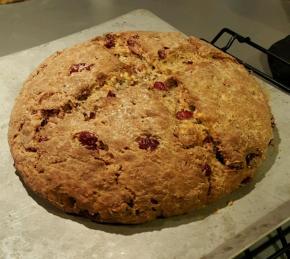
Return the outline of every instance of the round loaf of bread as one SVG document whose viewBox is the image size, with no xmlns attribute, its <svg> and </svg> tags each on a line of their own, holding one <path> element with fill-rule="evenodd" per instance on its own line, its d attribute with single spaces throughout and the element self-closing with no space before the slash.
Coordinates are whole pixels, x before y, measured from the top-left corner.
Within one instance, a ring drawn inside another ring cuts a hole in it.
<svg viewBox="0 0 290 259">
<path fill-rule="evenodd" d="M 182 214 L 206 205 L 233 191 L 252 178 L 259 164 L 263 160 L 272 136 L 271 114 L 267 99 L 253 76 L 233 58 L 201 40 L 174 32 L 122 32 L 107 34 L 56 53 L 44 61 L 27 79 L 16 101 L 11 117 L 9 131 L 9 141 L 16 168 L 24 182 L 31 190 L 65 212 L 82 215 L 99 222 L 126 223 L 132 224 L 146 222 L 156 218 Z"/>
</svg>

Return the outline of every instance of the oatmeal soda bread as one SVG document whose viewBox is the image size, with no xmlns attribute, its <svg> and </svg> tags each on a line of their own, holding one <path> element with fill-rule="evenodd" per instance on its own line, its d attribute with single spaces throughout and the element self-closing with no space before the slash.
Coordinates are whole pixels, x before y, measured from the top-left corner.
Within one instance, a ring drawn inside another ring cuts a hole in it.
<svg viewBox="0 0 290 259">
<path fill-rule="evenodd" d="M 256 81 L 245 68 L 229 55 L 194 37 L 187 37 L 175 32 L 123 32 L 107 34 L 56 53 L 47 59 L 29 76 L 16 100 L 9 127 L 9 141 L 16 168 L 26 185 L 36 193 L 65 212 L 83 215 L 99 222 L 142 223 L 156 218 L 182 214 L 203 206 L 231 192 L 252 178 L 258 166 L 265 157 L 268 144 L 272 138 L 271 113 L 267 100 Z"/>
</svg>

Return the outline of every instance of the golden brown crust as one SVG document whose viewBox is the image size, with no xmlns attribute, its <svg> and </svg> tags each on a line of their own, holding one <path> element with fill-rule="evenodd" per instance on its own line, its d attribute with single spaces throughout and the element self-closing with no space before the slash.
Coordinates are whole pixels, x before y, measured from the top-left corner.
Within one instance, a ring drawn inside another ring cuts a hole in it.
<svg viewBox="0 0 290 259">
<path fill-rule="evenodd" d="M 271 113 L 266 99 L 257 82 L 236 60 L 211 46 L 193 37 L 187 38 L 178 33 L 136 32 L 124 32 L 102 36 L 57 53 L 47 59 L 29 77 L 16 101 L 11 117 L 9 132 L 9 142 L 16 167 L 26 184 L 35 192 L 66 212 L 77 213 L 101 222 L 139 223 L 151 220 L 157 217 L 182 214 L 211 202 L 232 191 L 252 177 L 257 167 L 264 158 L 269 142 L 272 138 Z"/>
</svg>

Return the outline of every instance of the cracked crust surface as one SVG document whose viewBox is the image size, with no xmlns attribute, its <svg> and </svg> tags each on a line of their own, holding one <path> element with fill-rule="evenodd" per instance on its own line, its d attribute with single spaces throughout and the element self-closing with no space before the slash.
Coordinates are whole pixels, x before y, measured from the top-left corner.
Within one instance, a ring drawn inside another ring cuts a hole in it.
<svg viewBox="0 0 290 259">
<path fill-rule="evenodd" d="M 16 101 L 11 117 L 9 131 L 9 142 L 16 167 L 24 181 L 32 190 L 66 212 L 79 214 L 100 222 L 141 223 L 156 218 L 182 214 L 205 205 L 231 192 L 252 178 L 257 167 L 264 158 L 269 143 L 272 138 L 271 113 L 266 98 L 258 84 L 245 68 L 234 59 L 208 44 L 193 37 L 187 38 L 178 33 L 140 32 L 124 32 L 104 35 L 54 54 L 43 62 L 27 79 Z"/>
</svg>

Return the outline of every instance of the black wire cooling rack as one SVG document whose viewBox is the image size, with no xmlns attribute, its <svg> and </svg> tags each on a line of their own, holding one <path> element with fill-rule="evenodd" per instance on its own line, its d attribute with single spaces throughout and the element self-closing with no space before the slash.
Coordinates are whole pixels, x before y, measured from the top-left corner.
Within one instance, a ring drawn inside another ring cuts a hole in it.
<svg viewBox="0 0 290 259">
<path fill-rule="evenodd" d="M 254 245 L 252 248 L 249 248 L 244 251 L 239 255 L 235 258 L 238 259 L 251 259 L 260 258 L 275 259 L 277 258 L 290 259 L 290 244 L 287 240 L 287 234 L 289 238 L 290 236 L 290 225 L 287 226 L 289 227 L 280 227 L 267 236 L 268 237 L 263 238 L 263 242 L 262 242 L 257 246 Z M 268 255 L 269 254 L 271 250 L 272 254 L 268 256 L 264 256 L 260 254 L 265 254 L 266 250 Z M 271 249 L 268 248 L 273 248 Z"/>
<path fill-rule="evenodd" d="M 246 259 L 263 258 L 268 259 L 285 258 L 290 259 L 290 244 L 287 240 L 287 234 L 290 240 L 290 226 L 289 222 L 287 227 L 279 227 L 269 235 L 262 240 L 263 242 L 257 246 L 253 246 L 245 250 L 239 255 L 238 254 L 237 259 Z M 236 40 L 239 43 L 246 44 L 263 53 L 276 59 L 289 66 L 290 70 L 290 63 L 273 53 L 259 45 L 253 42 L 249 37 L 245 37 L 227 28 L 223 28 L 213 39 L 210 43 L 216 47 L 227 53 L 227 52 Z M 231 54 L 229 54 L 233 56 L 242 64 L 248 69 L 252 71 L 267 81 L 281 89 L 289 93 L 290 93 L 290 87 L 274 79 L 272 76 L 265 73 Z M 227 37 L 230 36 L 226 44 L 222 47 L 217 46 L 216 43 L 223 37 Z M 275 251 L 270 256 L 266 256 L 260 255 L 265 251 L 271 247 L 275 247 Z"/>
<path fill-rule="evenodd" d="M 248 45 L 261 52 L 265 54 L 269 57 L 271 57 L 279 61 L 288 66 L 290 71 L 290 62 L 266 49 L 251 40 L 250 37 L 245 37 L 227 28 L 223 28 L 213 39 L 210 43 L 216 47 L 220 49 L 225 52 L 227 52 L 236 40 L 239 43 Z M 264 79 L 287 92 L 290 93 L 290 86 L 276 80 L 271 76 L 251 65 L 234 56 L 234 57 L 248 69 L 252 71 Z M 222 47 L 217 46 L 216 44 L 220 39 L 224 37 L 227 37 L 230 36 L 226 44 Z"/>
</svg>

